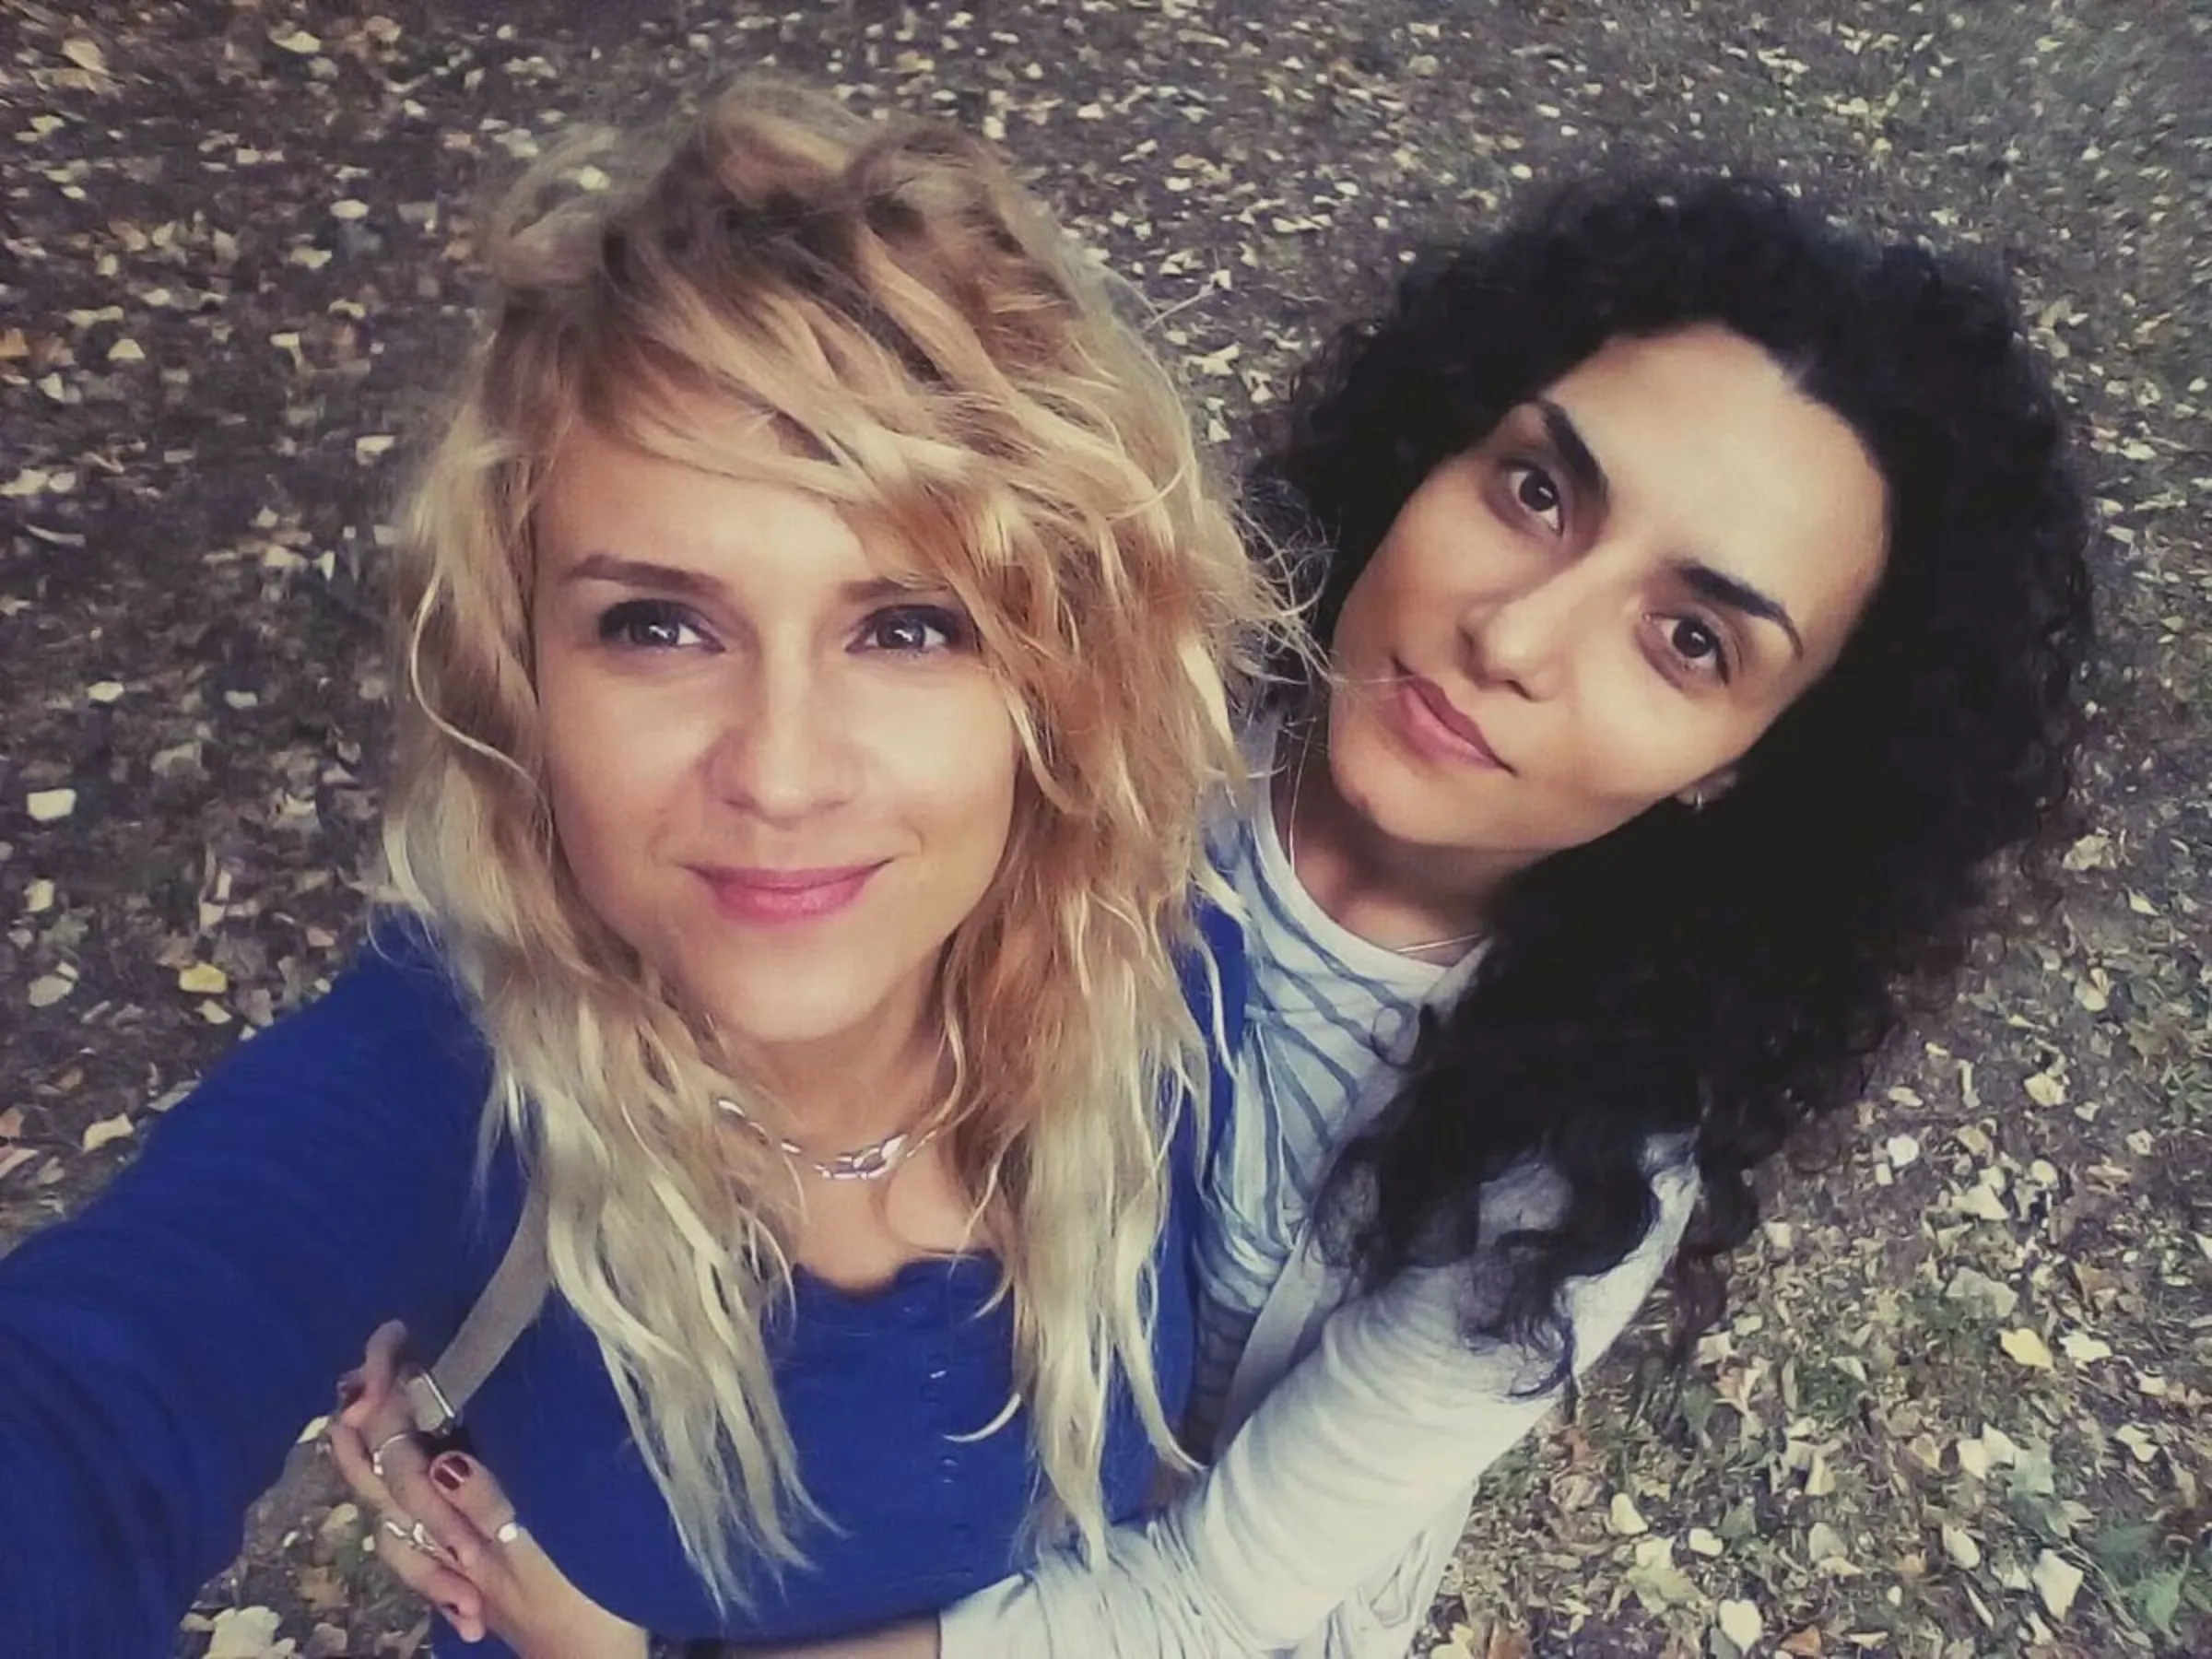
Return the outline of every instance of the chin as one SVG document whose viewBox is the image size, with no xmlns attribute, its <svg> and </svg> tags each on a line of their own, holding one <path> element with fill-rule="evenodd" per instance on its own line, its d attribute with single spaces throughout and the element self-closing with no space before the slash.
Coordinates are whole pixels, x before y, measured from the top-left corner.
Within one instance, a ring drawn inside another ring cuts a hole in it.
<svg viewBox="0 0 2212 1659">
<path fill-rule="evenodd" d="M 720 982 L 711 1005 L 717 1030 L 726 1037 L 751 1047 L 769 1048 L 812 1045 L 856 1033 L 890 997 L 888 986 L 879 994 L 856 982 L 856 976 L 849 971 L 823 976 L 817 983 L 813 975 L 728 975 Z"/>
</svg>

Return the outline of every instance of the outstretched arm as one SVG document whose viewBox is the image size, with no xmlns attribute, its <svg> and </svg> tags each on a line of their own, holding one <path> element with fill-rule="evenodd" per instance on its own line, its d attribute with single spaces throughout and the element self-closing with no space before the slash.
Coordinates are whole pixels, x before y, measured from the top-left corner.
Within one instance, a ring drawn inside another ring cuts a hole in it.
<svg viewBox="0 0 2212 1659">
<path fill-rule="evenodd" d="M 456 1284 L 482 1077 L 456 1054 L 468 1029 L 429 971 L 371 960 L 319 1005 L 247 1042 L 155 1132 L 142 1156 L 82 1216 L 28 1239 L 0 1266 L 0 1652 L 22 1659 L 168 1652 L 179 1617 L 202 1582 L 236 1554 L 248 1505 L 274 1478 L 303 1424 L 331 1407 L 331 1386 L 377 1323 L 394 1314 L 435 1321 L 439 1288 Z"/>
<path fill-rule="evenodd" d="M 1515 1397 L 1530 1379 L 1528 1355 L 1502 1344 L 1471 1349 L 1461 1335 L 1462 1273 L 1427 1269 L 1345 1305 L 1329 1317 L 1320 1342 L 1238 1430 L 1214 1466 L 1178 1502 L 1143 1525 L 1117 1530 L 1105 1560 L 1089 1567 L 1064 1552 L 948 1609 L 939 1619 L 944 1659 L 1013 1653 L 1076 1659 L 1235 1659 L 1294 1645 L 1316 1630 L 1337 1605 L 1402 1556 L 1444 1507 L 1541 1419 L 1557 1396 Z M 1661 1216 L 1642 1245 L 1609 1275 L 1571 1284 L 1566 1297 L 1581 1363 L 1591 1361 L 1618 1337 L 1672 1256 L 1695 1199 L 1694 1175 L 1672 1170 L 1656 1176 Z"/>
</svg>

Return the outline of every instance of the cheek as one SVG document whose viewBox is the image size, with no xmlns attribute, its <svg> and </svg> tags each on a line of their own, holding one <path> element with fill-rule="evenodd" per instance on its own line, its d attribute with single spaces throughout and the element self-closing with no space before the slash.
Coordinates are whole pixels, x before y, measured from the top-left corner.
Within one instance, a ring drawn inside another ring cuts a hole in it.
<svg viewBox="0 0 2212 1659">
<path fill-rule="evenodd" d="M 942 852 L 994 868 L 1007 839 L 1016 798 L 1018 759 L 1013 723 L 996 689 L 980 676 L 974 687 L 943 688 L 936 695 L 910 697 L 894 705 L 877 724 L 877 771 L 904 816 Z"/>
<path fill-rule="evenodd" d="M 1565 781 L 1597 810 L 1623 820 L 1677 794 L 1738 759 L 1759 735 L 1759 724 L 1737 711 L 1698 706 L 1671 689 L 1654 690 L 1639 679 L 1649 679 L 1649 670 L 1639 663 L 1625 665 L 1618 682 L 1596 681 L 1583 704 L 1578 727 L 1557 750 L 1571 765 Z"/>
<path fill-rule="evenodd" d="M 554 665 L 540 676 L 538 705 L 547 789 L 561 849 L 578 880 L 595 902 L 629 881 L 653 838 L 654 827 L 672 815 L 681 793 L 697 774 L 697 756 L 705 737 L 695 729 L 698 703 L 641 697 L 633 688 Z"/>
</svg>

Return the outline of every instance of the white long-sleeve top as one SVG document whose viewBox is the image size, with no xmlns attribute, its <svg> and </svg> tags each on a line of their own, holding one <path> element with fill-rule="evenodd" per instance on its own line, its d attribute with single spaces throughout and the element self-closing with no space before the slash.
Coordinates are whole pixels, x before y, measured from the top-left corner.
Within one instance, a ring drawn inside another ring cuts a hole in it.
<svg viewBox="0 0 2212 1659">
<path fill-rule="evenodd" d="M 1523 1396 L 1549 1366 L 1507 1343 L 1469 1346 L 1463 1332 L 1470 1265 L 1410 1272 L 1376 1293 L 1358 1296 L 1316 1244 L 1311 1207 L 1321 1168 L 1390 1101 L 1406 1053 L 1406 982 L 1376 974 L 1375 947 L 1340 929 L 1299 888 L 1265 806 L 1217 852 L 1247 908 L 1254 984 L 1244 1044 L 1238 1069 L 1237 1097 L 1208 1194 L 1219 1214 L 1202 1233 L 1201 1280 L 1210 1304 L 1229 1278 L 1233 1304 L 1201 1311 L 1214 1332 L 1248 1333 L 1224 1394 L 1209 1402 L 1202 1344 L 1201 1406 L 1219 1418 L 1217 1462 L 1159 1515 L 1112 1534 L 1106 1559 L 1090 1565 L 1061 1553 L 940 1615 L 943 1659 L 1017 1654 L 1045 1659 L 1245 1659 L 1257 1653 L 1311 1659 L 1399 1659 L 1421 1627 L 1482 1471 L 1527 1433 L 1556 1402 L 1556 1392 Z M 1646 1150 L 1659 1216 L 1639 1248 L 1608 1274 L 1570 1283 L 1563 1295 L 1580 1370 L 1616 1341 L 1674 1254 L 1697 1199 L 1697 1179 L 1679 1143 Z M 1503 1175 L 1484 1194 L 1482 1249 L 1505 1231 L 1550 1220 L 1560 1196 L 1557 1176 L 1531 1164 Z M 1233 1305 L 1234 1281 L 1274 1269 L 1255 1320 Z M 1446 1002 L 1466 982 L 1465 971 L 1433 976 L 1418 1001 Z M 1363 982 L 1349 987 L 1326 982 L 1334 961 Z M 1312 1080 L 1349 1073 L 1341 1099 Z M 1348 1007 L 1384 1028 L 1362 1032 L 1341 1016 Z M 1241 1274 L 1212 1271 L 1206 1240 Z M 1284 983 L 1284 965 L 1296 964 L 1304 984 Z M 1305 1085 L 1279 1087 L 1295 1067 Z"/>
</svg>

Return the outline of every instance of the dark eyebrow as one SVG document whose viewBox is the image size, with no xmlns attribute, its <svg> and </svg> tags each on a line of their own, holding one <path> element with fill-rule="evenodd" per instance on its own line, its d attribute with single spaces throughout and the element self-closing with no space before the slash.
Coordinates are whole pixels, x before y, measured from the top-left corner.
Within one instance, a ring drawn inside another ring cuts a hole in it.
<svg viewBox="0 0 2212 1659">
<path fill-rule="evenodd" d="M 561 576 L 563 583 L 599 581 L 628 586 L 657 590 L 691 597 L 708 597 L 719 591 L 719 584 L 697 571 L 594 551 L 581 559 Z"/>
<path fill-rule="evenodd" d="M 560 577 L 564 583 L 598 581 L 699 599 L 712 598 L 722 593 L 721 583 L 696 571 L 595 551 L 581 559 Z M 939 596 L 950 591 L 936 582 L 884 576 L 868 578 L 842 584 L 839 596 L 849 605 L 860 606 L 893 600 Z"/>
<path fill-rule="evenodd" d="M 1607 481 L 1603 468 L 1586 443 L 1570 415 L 1559 406 L 1547 398 L 1538 397 L 1532 401 L 1541 417 L 1548 439 L 1559 455 L 1579 492 L 1602 499 L 1607 491 Z"/>
<path fill-rule="evenodd" d="M 1693 559 L 1675 563 L 1674 573 L 1693 592 L 1712 603 L 1732 608 L 1747 616 L 1773 623 L 1786 633 L 1798 658 L 1806 654 L 1803 638 L 1785 606 L 1749 584 Z"/>
</svg>

